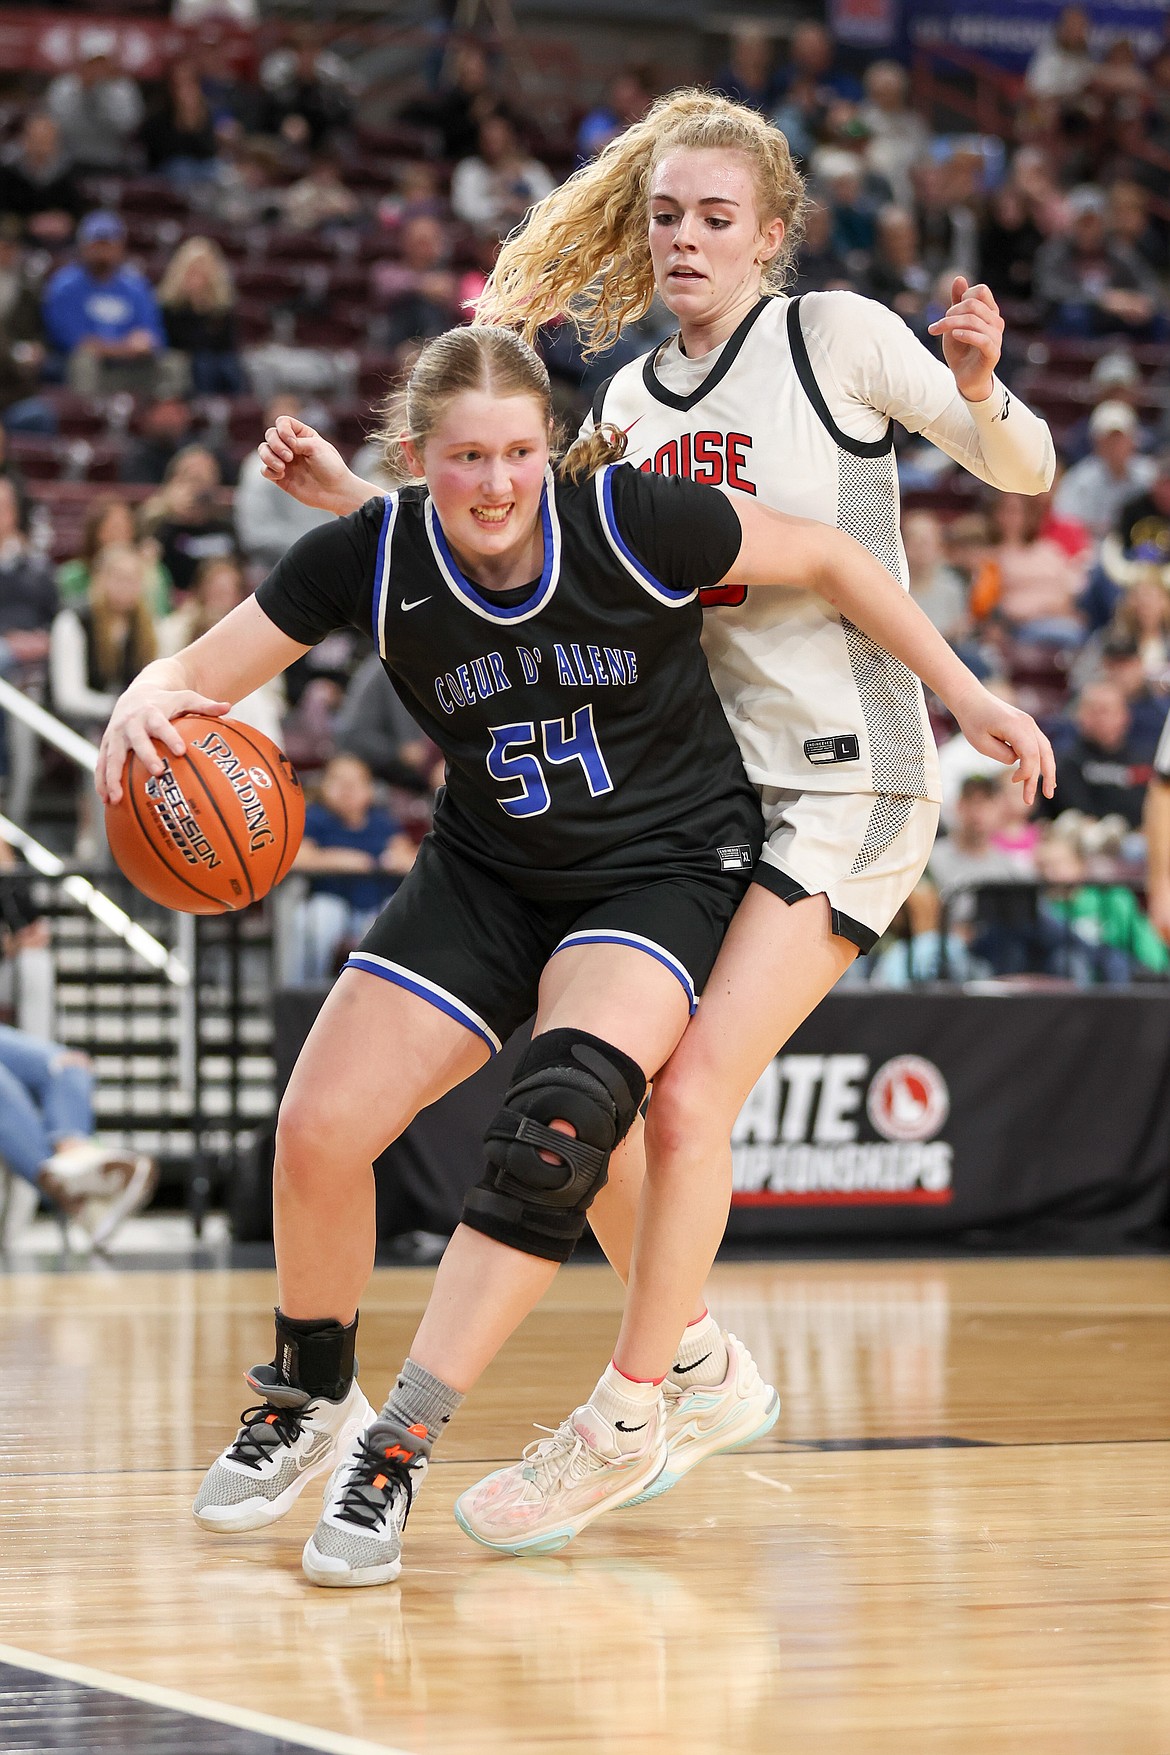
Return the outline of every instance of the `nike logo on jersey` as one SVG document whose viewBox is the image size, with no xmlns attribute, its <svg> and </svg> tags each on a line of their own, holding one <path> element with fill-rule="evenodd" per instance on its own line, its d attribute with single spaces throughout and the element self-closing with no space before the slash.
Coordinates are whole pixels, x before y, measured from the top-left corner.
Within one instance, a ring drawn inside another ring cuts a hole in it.
<svg viewBox="0 0 1170 1755">
<path fill-rule="evenodd" d="M 405 599 L 401 600 L 401 606 L 402 611 L 407 612 L 431 600 L 429 595 L 423 598 L 409 602 Z"/>
<path fill-rule="evenodd" d="M 676 1363 L 672 1368 L 672 1375 L 677 1376 L 684 1375 L 696 1369 L 712 1356 L 709 1350 L 708 1354 L 704 1355 L 698 1360 L 687 1366 L 682 1366 Z"/>
<path fill-rule="evenodd" d="M 638 1426 L 629 1426 L 625 1424 L 619 1419 L 615 1423 L 615 1429 L 620 1432 L 627 1434 L 633 1433 L 644 1429 L 649 1422 L 645 1422 Z"/>
</svg>

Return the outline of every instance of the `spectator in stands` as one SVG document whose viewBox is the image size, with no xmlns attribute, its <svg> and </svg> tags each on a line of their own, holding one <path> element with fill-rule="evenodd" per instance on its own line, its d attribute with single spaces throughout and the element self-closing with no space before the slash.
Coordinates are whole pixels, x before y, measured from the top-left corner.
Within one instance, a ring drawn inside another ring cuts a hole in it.
<svg viewBox="0 0 1170 1755">
<path fill-rule="evenodd" d="M 1084 565 L 1072 559 L 1054 539 L 1040 534 L 1045 507 L 1022 495 L 1000 494 L 993 504 L 993 519 L 997 539 L 989 553 L 986 584 L 998 620 L 1012 638 L 1073 649 L 1084 639 L 1084 628 L 1075 605 L 1084 577 Z M 976 613 L 987 611 L 987 597 L 976 606 Z"/>
<path fill-rule="evenodd" d="M 814 195 L 826 204 L 833 217 L 832 243 L 854 277 L 864 276 L 876 239 L 876 216 L 884 200 L 871 188 L 867 188 L 864 166 L 857 153 L 837 146 L 817 148 L 811 166 Z"/>
<path fill-rule="evenodd" d="M 286 224 L 295 231 L 326 231 L 352 227 L 361 215 L 361 204 L 358 197 L 346 187 L 342 179 L 340 163 L 334 151 L 325 149 L 317 152 L 307 173 L 285 191 L 283 202 L 283 215 Z"/>
<path fill-rule="evenodd" d="M 318 49 L 309 36 L 297 46 L 278 49 L 267 56 L 261 65 L 260 80 L 264 95 L 261 116 L 261 131 L 279 135 L 290 147 L 320 150 L 349 125 L 353 106 L 347 89 L 349 76 L 347 64 L 330 49 Z"/>
<path fill-rule="evenodd" d="M 946 561 L 941 522 L 937 514 L 925 509 L 906 513 L 902 522 L 903 542 L 907 561 L 911 595 L 946 639 L 953 645 L 963 639 L 970 630 L 966 588 L 961 575 Z"/>
<path fill-rule="evenodd" d="M 412 867 L 417 848 L 390 813 L 375 803 L 372 775 L 365 763 L 352 754 L 338 754 L 328 763 L 322 776 L 319 799 L 307 807 L 304 839 L 292 867 L 310 879 L 310 894 L 297 910 L 295 933 L 296 955 L 294 981 L 319 982 L 333 975 L 342 941 L 350 946 L 362 938 L 395 886 L 378 873 L 400 878 Z"/>
<path fill-rule="evenodd" d="M 1057 726 L 1053 742 L 1058 745 L 1057 786 L 1053 798 L 1039 800 L 1040 815 L 1054 818 L 1071 809 L 1097 821 L 1117 815 L 1132 829 L 1140 825 L 1144 793 L 1150 769 L 1132 740 L 1129 712 L 1123 692 L 1113 683 L 1102 680 L 1084 686 L 1065 725 L 1065 736 Z"/>
<path fill-rule="evenodd" d="M 0 418 L 9 430 L 49 433 L 56 431 L 56 416 L 51 404 L 38 393 L 39 377 L 45 354 L 40 288 L 37 274 L 20 239 L 19 222 L 10 216 L 0 218 Z"/>
<path fill-rule="evenodd" d="M 796 260 L 796 276 L 792 290 L 795 297 L 812 290 L 857 290 L 857 280 L 850 272 L 843 255 L 837 249 L 833 240 L 834 217 L 827 203 L 810 200 L 805 209 L 803 234 Z"/>
<path fill-rule="evenodd" d="M 142 529 L 158 541 L 162 561 L 169 573 L 177 594 L 190 590 L 200 561 L 233 555 L 236 547 L 232 523 L 215 498 L 221 483 L 220 465 L 213 451 L 204 445 L 192 444 L 181 449 L 172 460 L 159 491 L 144 504 L 141 514 Z"/>
<path fill-rule="evenodd" d="M 1145 127 L 1150 144 L 1161 153 L 1170 153 L 1170 43 L 1164 43 L 1148 64 L 1148 79 Z"/>
<path fill-rule="evenodd" d="M 119 478 L 124 483 L 159 485 L 163 481 L 168 467 L 174 457 L 190 440 L 193 423 L 193 414 L 188 400 L 175 396 L 155 396 L 140 407 L 132 436 L 127 443 L 119 468 Z"/>
<path fill-rule="evenodd" d="M 145 393 L 162 389 L 167 378 L 173 378 L 176 366 L 166 358 L 164 329 L 154 293 L 144 276 L 126 263 L 124 224 L 116 214 L 99 211 L 88 214 L 77 229 L 77 260 L 58 269 L 48 282 L 44 296 L 44 323 L 49 344 L 65 359 L 70 387 L 83 394 L 107 394 L 118 390 Z"/>
<path fill-rule="evenodd" d="M 858 112 L 870 135 L 866 155 L 868 166 L 888 182 L 898 205 L 905 206 L 913 199 L 913 191 L 910 172 L 914 164 L 927 154 L 931 135 L 924 120 L 910 105 L 909 82 L 905 68 L 895 61 L 885 60 L 871 63 L 864 76 L 865 101 Z"/>
<path fill-rule="evenodd" d="M 54 711 L 86 736 L 99 739 L 116 700 L 141 669 L 157 655 L 155 624 L 149 608 L 147 564 L 137 548 L 129 544 L 112 544 L 98 552 L 93 564 L 88 598 L 60 610 L 51 627 L 50 684 Z"/>
<path fill-rule="evenodd" d="M 477 155 L 462 160 L 455 168 L 451 186 L 451 207 L 457 217 L 479 230 L 502 236 L 523 218 L 528 209 L 552 190 L 555 184 L 547 168 L 524 151 L 512 117 L 498 110 L 485 118 L 479 129 Z"/>
<path fill-rule="evenodd" d="M 1147 848 L 1147 885 L 1149 917 L 1165 944 L 1170 945 L 1170 739 L 1166 733 L 1167 719 L 1154 759 L 1146 796 L 1143 819 Z"/>
<path fill-rule="evenodd" d="M 1047 239 L 1037 254 L 1034 277 L 1035 292 L 1046 308 L 1046 324 L 1055 334 L 1082 337 L 1122 333 L 1135 340 L 1159 338 L 1165 331 L 1164 301 L 1156 275 L 1129 245 L 1108 238 L 1105 227 L 1106 198 L 1102 190 L 1086 185 L 1072 191 L 1068 203 L 1072 216 L 1070 232 Z"/>
<path fill-rule="evenodd" d="M 836 65 L 836 44 L 823 24 L 807 19 L 794 25 L 783 70 L 790 91 L 794 84 L 806 82 L 818 88 L 830 99 L 842 99 L 854 105 L 862 98 L 862 89 L 856 80 Z"/>
<path fill-rule="evenodd" d="M 45 100 L 46 107 L 59 126 L 62 150 L 72 165 L 82 173 L 100 173 L 130 169 L 131 145 L 145 117 L 142 95 L 135 81 L 118 73 L 111 58 L 114 41 L 112 32 L 88 31 L 82 34 L 90 48 L 76 71 L 59 75 L 49 85 Z"/>
<path fill-rule="evenodd" d="M 1165 660 L 1152 672 L 1147 670 L 1141 643 L 1130 630 L 1129 619 L 1123 612 L 1132 594 L 1132 587 L 1109 628 L 1103 632 L 1098 655 L 1097 678 L 1114 684 L 1123 693 L 1129 715 L 1131 739 L 1134 750 L 1143 762 L 1152 761 L 1165 715 L 1167 670 Z M 1164 624 L 1157 637 L 1160 646 L 1165 640 Z M 1165 592 L 1158 585 L 1155 589 L 1165 598 Z M 1163 615 L 1161 621 L 1165 624 L 1170 618 Z"/>
<path fill-rule="evenodd" d="M 215 161 L 214 180 L 198 188 L 196 195 L 200 208 L 219 224 L 245 233 L 250 229 L 276 221 L 282 218 L 284 191 L 278 184 L 282 169 L 279 149 L 271 142 L 261 137 L 223 141 L 220 157 Z"/>
<path fill-rule="evenodd" d="M 157 630 L 158 657 L 172 656 L 208 631 L 249 595 L 242 565 L 235 557 L 205 559 L 196 567 L 190 592 L 183 605 L 162 621 Z M 278 744 L 282 742 L 281 727 L 284 699 L 282 679 L 278 677 L 232 705 L 232 717 L 259 730 Z"/>
<path fill-rule="evenodd" d="M 442 157 L 454 162 L 475 153 L 480 122 L 500 104 L 500 96 L 494 87 L 487 53 L 480 43 L 464 40 L 453 50 L 450 82 L 442 85 L 437 95 L 412 102 L 402 110 L 402 121 L 438 130 Z"/>
<path fill-rule="evenodd" d="M 1059 15 L 1050 39 L 1035 50 L 1025 75 L 1028 90 L 1039 97 L 1053 98 L 1063 102 L 1079 99 L 1086 90 L 1093 76 L 1096 65 L 1089 49 L 1090 20 L 1087 11 L 1081 6 L 1067 6 Z"/>
<path fill-rule="evenodd" d="M 1088 429 L 1093 451 L 1067 471 L 1056 490 L 1053 503 L 1058 513 L 1072 513 L 1099 539 L 1113 527 L 1123 506 L 1151 484 L 1158 470 L 1153 459 L 1139 455 L 1136 448 L 1137 418 L 1131 406 L 1119 399 L 1100 402 L 1089 418 Z"/>
<path fill-rule="evenodd" d="M 1165 975 L 1170 968 L 1170 957 L 1129 884 L 1089 882 L 1082 827 L 1067 821 L 1048 826 L 1035 851 L 1038 875 L 1048 888 L 1040 903 L 1040 928 L 1048 927 L 1041 940 L 1048 952 L 1040 972 L 1071 977 L 1080 984 L 1127 983 L 1144 974 Z"/>
<path fill-rule="evenodd" d="M 775 68 L 774 46 L 771 33 L 756 24 L 745 24 L 733 28 L 730 33 L 727 61 L 712 81 L 713 89 L 766 115 L 772 111 L 780 95 L 781 83 Z"/>
<path fill-rule="evenodd" d="M 92 503 L 88 511 L 79 555 L 63 563 L 56 571 L 56 583 L 61 603 L 67 606 L 83 601 L 89 594 L 95 561 L 102 550 L 111 545 L 134 546 L 142 556 L 146 569 L 146 599 L 153 617 L 167 615 L 171 594 L 171 579 L 161 560 L 157 542 L 152 537 L 140 537 L 131 508 L 123 499 L 103 496 Z"/>
<path fill-rule="evenodd" d="M 888 203 L 879 210 L 876 222 L 876 239 L 863 289 L 867 295 L 890 307 L 905 319 L 916 333 L 922 334 L 924 313 L 930 296 L 932 278 L 921 259 L 917 228 L 913 214 L 906 208 Z"/>
<path fill-rule="evenodd" d="M 412 719 L 393 688 L 388 685 L 386 675 L 376 652 L 364 659 L 350 681 L 333 727 L 338 749 L 359 756 L 379 781 L 423 795 L 430 795 L 442 781 L 442 761 L 437 750 Z"/>
<path fill-rule="evenodd" d="M 150 170 L 166 177 L 179 188 L 186 188 L 214 177 L 217 152 L 217 137 L 211 110 L 202 88 L 197 67 L 192 61 L 172 62 L 161 88 L 143 123 L 141 137 Z"/>
<path fill-rule="evenodd" d="M 1004 826 L 1003 780 L 992 775 L 972 774 L 961 782 L 952 830 L 936 841 L 926 869 L 953 921 L 969 916 L 971 909 L 952 905 L 959 894 L 985 884 L 1017 881 L 1029 875 L 1030 859 L 995 844 L 995 838 Z"/>
<path fill-rule="evenodd" d="M 1067 431 L 1061 449 L 1062 461 L 1069 466 L 1088 455 L 1092 447 L 1089 423 L 1094 409 L 1103 402 L 1117 401 L 1130 405 L 1137 418 L 1133 436 L 1137 451 L 1143 453 L 1150 449 L 1156 436 L 1153 431 L 1142 423 L 1137 407 L 1142 385 L 1142 377 L 1132 353 L 1122 344 L 1111 348 L 1094 362 L 1089 378 L 1089 389 L 1093 405 L 1077 423 Z"/>
<path fill-rule="evenodd" d="M 1154 224 L 1150 214 L 1150 196 L 1148 191 L 1136 182 L 1118 179 L 1111 184 L 1107 193 L 1106 232 L 1111 241 L 1132 252 L 1156 274 L 1164 275 L 1170 262 L 1165 228 Z"/>
<path fill-rule="evenodd" d="M 605 99 L 585 115 L 579 126 L 576 139 L 577 164 L 582 164 L 595 157 L 614 138 L 645 115 L 654 97 L 654 83 L 648 68 L 633 65 L 618 71 L 609 82 Z"/>
<path fill-rule="evenodd" d="M 331 515 L 291 501 L 278 485 L 264 478 L 258 453 L 253 449 L 242 464 L 234 500 L 234 518 L 239 547 L 251 562 L 268 572 L 293 543 L 309 531 L 331 521 Z M 267 429 L 281 415 L 302 416 L 302 402 L 296 397 L 285 395 L 273 398 L 265 409 L 264 424 Z"/>
<path fill-rule="evenodd" d="M 978 218 L 970 199 L 968 162 L 963 154 L 952 152 L 944 159 L 929 157 L 920 160 L 912 167 L 911 178 L 914 190 L 914 212 L 917 223 L 921 256 L 924 265 L 931 274 L 961 273 L 974 282 L 978 263 Z"/>
<path fill-rule="evenodd" d="M 46 659 L 49 649 L 49 632 L 58 608 L 58 595 L 49 564 L 31 552 L 26 533 L 23 506 L 16 484 L 7 475 L 0 475 L 0 673 L 20 684 Z"/>
<path fill-rule="evenodd" d="M 1010 298 L 1031 299 L 1033 287 L 1034 258 L 1044 239 L 1030 206 L 1020 189 L 1013 182 L 1005 182 L 992 196 L 980 227 L 978 242 L 979 274 L 999 300 Z"/>
<path fill-rule="evenodd" d="M 450 267 L 450 241 L 447 230 L 437 218 L 418 214 L 404 222 L 399 233 L 400 256 L 376 263 L 371 270 L 371 287 L 375 301 L 386 318 L 386 344 L 392 347 L 412 338 L 428 339 L 451 327 L 460 317 L 458 279 Z"/>
<path fill-rule="evenodd" d="M 1146 488 L 1121 505 L 1116 524 L 1117 546 L 1127 556 L 1136 556 L 1139 551 L 1153 551 L 1165 561 L 1170 561 L 1170 450 L 1164 450 L 1154 459 L 1155 471 Z"/>
<path fill-rule="evenodd" d="M 157 1169 L 151 1158 L 107 1149 L 94 1140 L 93 1073 L 88 1057 L 59 1043 L 46 1041 L 9 1026 L 0 1025 L 0 1158 L 14 1181 L 5 1203 L 4 1246 L 14 1245 L 35 1215 L 42 1193 L 63 1215 L 79 1224 L 90 1248 L 108 1243 L 121 1223 L 148 1203 L 157 1182 Z"/>
<path fill-rule="evenodd" d="M 220 246 L 205 237 L 188 237 L 177 249 L 160 281 L 158 295 L 168 346 L 188 361 L 192 391 L 198 396 L 246 394 L 248 384 L 238 352 L 234 312 L 235 294 L 228 262 Z"/>
<path fill-rule="evenodd" d="M 25 118 L 18 143 L 0 159 L 0 214 L 15 214 L 29 240 L 50 248 L 68 241 L 85 204 L 71 166 L 61 144 L 60 130 L 54 118 L 47 111 L 35 110 Z"/>
</svg>

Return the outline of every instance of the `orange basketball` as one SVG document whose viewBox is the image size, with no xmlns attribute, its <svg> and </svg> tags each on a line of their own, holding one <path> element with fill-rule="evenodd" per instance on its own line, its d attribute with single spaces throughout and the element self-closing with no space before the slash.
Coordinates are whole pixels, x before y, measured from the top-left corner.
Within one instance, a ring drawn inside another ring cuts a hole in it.
<svg viewBox="0 0 1170 1755">
<path fill-rule="evenodd" d="M 215 914 L 242 908 L 266 895 L 287 873 L 304 834 L 305 804 L 299 779 L 284 753 L 264 734 L 232 720 L 192 714 L 175 721 L 187 747 L 181 758 L 155 743 L 167 766 L 161 776 L 151 776 L 133 751 L 127 758 L 121 802 L 105 808 L 109 848 L 122 871 L 146 897 L 171 909 L 192 914 Z"/>
</svg>

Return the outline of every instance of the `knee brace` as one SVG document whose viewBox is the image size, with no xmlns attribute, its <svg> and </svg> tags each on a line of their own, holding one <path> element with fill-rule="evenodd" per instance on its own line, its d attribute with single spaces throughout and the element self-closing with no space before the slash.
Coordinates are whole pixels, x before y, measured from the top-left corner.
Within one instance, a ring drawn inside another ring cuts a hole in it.
<svg viewBox="0 0 1170 1755">
<path fill-rule="evenodd" d="M 524 1253 L 559 1262 L 567 1260 L 584 1228 L 589 1205 L 607 1180 L 609 1157 L 633 1124 L 646 1090 L 646 1077 L 634 1060 L 602 1040 L 579 1030 L 558 1029 L 536 1037 L 519 1060 L 501 1108 L 484 1134 L 488 1167 L 482 1179 L 465 1197 L 464 1223 Z M 547 1125 L 555 1119 L 571 1123 L 577 1137 L 569 1137 Z"/>
</svg>

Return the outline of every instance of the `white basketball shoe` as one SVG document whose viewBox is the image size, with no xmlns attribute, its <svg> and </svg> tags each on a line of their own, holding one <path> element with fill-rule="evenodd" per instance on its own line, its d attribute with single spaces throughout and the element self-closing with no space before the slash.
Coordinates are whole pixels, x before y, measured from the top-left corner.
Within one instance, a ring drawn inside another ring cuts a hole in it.
<svg viewBox="0 0 1170 1755">
<path fill-rule="evenodd" d="M 579 1407 L 549 1438 L 529 1444 L 519 1462 L 491 1474 L 461 1496 L 454 1507 L 456 1520 L 467 1534 L 485 1546 L 513 1554 L 550 1553 L 563 1547 L 595 1518 L 644 1494 L 666 1466 L 665 1418 L 661 1400 L 648 1411 L 647 1435 L 637 1450 L 620 1451 L 612 1431 L 589 1404 Z"/>
<path fill-rule="evenodd" d="M 764 1381 L 748 1349 L 732 1333 L 723 1333 L 728 1353 L 728 1370 L 721 1385 L 684 1387 L 667 1378 L 663 1384 L 667 1465 L 647 1487 L 627 1503 L 636 1504 L 667 1492 L 698 1464 L 715 1454 L 737 1450 L 766 1435 L 775 1426 L 781 1409 L 778 1392 Z"/>
<path fill-rule="evenodd" d="M 415 1496 L 427 1473 L 431 1440 L 425 1425 L 408 1426 L 383 1411 L 368 1428 L 357 1434 L 329 1482 L 322 1514 L 302 1553 L 302 1569 L 312 1583 L 325 1587 L 351 1588 L 391 1583 L 401 1572 L 401 1536 Z"/>
<path fill-rule="evenodd" d="M 354 1378 L 346 1395 L 338 1401 L 317 1397 L 281 1381 L 271 1365 L 262 1365 L 245 1374 L 249 1385 L 263 1398 L 257 1406 L 245 1410 L 237 1436 L 206 1473 L 193 1506 L 194 1517 L 205 1529 L 234 1534 L 263 1527 L 284 1516 L 310 1481 L 336 1465 L 358 1433 L 376 1417 Z"/>
</svg>

